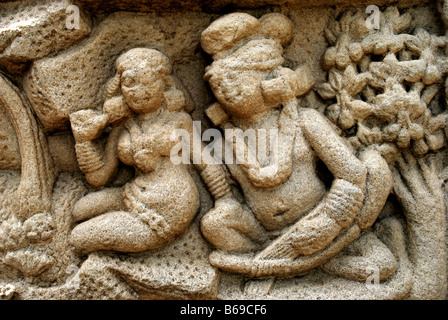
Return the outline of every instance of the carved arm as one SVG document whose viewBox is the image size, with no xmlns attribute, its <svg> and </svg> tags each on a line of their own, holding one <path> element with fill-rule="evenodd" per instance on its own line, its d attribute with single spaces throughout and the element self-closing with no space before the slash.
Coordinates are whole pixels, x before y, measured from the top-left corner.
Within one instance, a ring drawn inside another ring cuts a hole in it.
<svg viewBox="0 0 448 320">
<path fill-rule="evenodd" d="M 70 119 L 72 128 L 76 143 L 75 148 L 78 162 L 81 170 L 85 175 L 88 182 L 95 188 L 101 188 L 105 186 L 115 174 L 118 167 L 119 161 L 116 154 L 118 138 L 121 131 L 120 127 L 113 128 L 107 140 L 104 151 L 97 140 L 108 123 L 108 117 L 105 115 L 99 115 L 91 110 L 84 110 L 71 114 Z"/>
</svg>

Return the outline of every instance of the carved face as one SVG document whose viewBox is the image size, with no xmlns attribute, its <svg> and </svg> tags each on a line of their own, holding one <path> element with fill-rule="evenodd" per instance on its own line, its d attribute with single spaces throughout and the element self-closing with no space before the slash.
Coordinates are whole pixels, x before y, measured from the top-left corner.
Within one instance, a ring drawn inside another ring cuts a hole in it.
<svg viewBox="0 0 448 320">
<path fill-rule="evenodd" d="M 138 64 L 130 66 L 123 71 L 121 79 L 121 87 L 123 95 L 124 96 L 129 107 L 135 112 L 140 114 L 145 113 L 149 113 L 158 110 L 162 104 L 163 100 L 163 93 L 165 89 L 165 82 L 160 73 L 147 67 L 146 63 L 141 60 Z"/>
<path fill-rule="evenodd" d="M 208 69 L 204 78 L 208 80 L 215 95 L 218 100 L 231 115 L 241 118 L 249 118 L 265 111 L 273 106 L 266 104 L 261 85 L 262 81 L 266 79 L 272 71 L 284 62 L 282 55 L 282 46 L 275 41 L 268 39 L 253 40 L 237 50 L 226 58 L 216 60 Z"/>
<path fill-rule="evenodd" d="M 248 118 L 266 110 L 266 108 L 260 85 L 264 77 L 262 73 L 260 72 L 248 70 L 249 71 L 231 71 L 227 70 L 223 72 L 219 71 L 210 78 L 210 85 L 217 99 L 223 106 L 226 110 L 234 116 L 241 118 Z"/>
</svg>

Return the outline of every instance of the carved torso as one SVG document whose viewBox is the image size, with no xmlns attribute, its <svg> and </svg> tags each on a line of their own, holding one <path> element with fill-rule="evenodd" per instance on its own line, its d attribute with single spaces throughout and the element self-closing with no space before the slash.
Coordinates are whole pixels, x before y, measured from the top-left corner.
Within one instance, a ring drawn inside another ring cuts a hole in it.
<svg viewBox="0 0 448 320">
<path fill-rule="evenodd" d="M 124 194 L 126 209 L 137 214 L 143 213 L 150 208 L 155 210 L 164 217 L 171 226 L 182 231 L 189 223 L 196 213 L 199 205 L 199 193 L 196 185 L 190 174 L 187 165 L 182 164 L 176 165 L 171 162 L 169 155 L 173 143 L 170 139 L 171 132 L 178 126 L 178 122 L 185 120 L 186 114 L 180 114 L 163 111 L 159 114 L 145 119 L 137 119 L 132 126 L 123 131 L 118 142 L 118 155 L 121 161 L 128 165 L 135 166 L 137 170 L 136 177 L 124 187 Z"/>
<path fill-rule="evenodd" d="M 289 151 L 292 152 L 292 158 L 293 168 L 292 173 L 286 181 L 272 188 L 262 188 L 254 186 L 238 164 L 233 164 L 228 166 L 233 176 L 240 184 L 244 193 L 248 205 L 264 227 L 269 230 L 276 230 L 281 229 L 297 221 L 305 215 L 321 201 L 325 193 L 325 187 L 322 181 L 318 177 L 315 170 L 317 158 L 311 147 L 304 137 L 299 121 L 295 127 L 295 131 L 293 149 Z M 270 129 L 278 126 L 275 121 L 271 121 Z M 282 135 L 279 135 L 279 144 L 282 144 Z M 274 119 L 278 117 L 278 111 L 273 116 Z M 265 121 L 260 125 L 267 125 Z M 258 126 L 254 126 L 256 130 Z"/>
</svg>

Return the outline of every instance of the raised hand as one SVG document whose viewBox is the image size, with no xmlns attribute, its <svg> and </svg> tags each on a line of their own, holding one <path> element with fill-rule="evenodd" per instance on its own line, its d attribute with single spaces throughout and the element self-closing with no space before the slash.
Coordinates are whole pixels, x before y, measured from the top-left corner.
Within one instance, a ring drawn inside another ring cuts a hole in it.
<svg viewBox="0 0 448 320">
<path fill-rule="evenodd" d="M 100 113 L 93 110 L 82 110 L 71 114 L 70 119 L 71 125 L 75 140 L 78 143 L 95 140 L 100 136 L 104 129 L 108 124 L 109 120 L 108 116 Z"/>
</svg>

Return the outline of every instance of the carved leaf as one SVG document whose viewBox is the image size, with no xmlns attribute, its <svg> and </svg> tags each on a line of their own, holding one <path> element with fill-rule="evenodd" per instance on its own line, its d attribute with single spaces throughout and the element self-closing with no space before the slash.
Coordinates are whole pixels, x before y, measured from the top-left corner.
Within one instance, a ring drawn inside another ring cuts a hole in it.
<svg viewBox="0 0 448 320">
<path fill-rule="evenodd" d="M 348 66 L 351 62 L 351 60 L 347 49 L 346 48 L 342 48 L 344 49 L 339 50 L 336 56 L 336 65 L 338 68 L 338 69 L 342 70 Z"/>
<path fill-rule="evenodd" d="M 335 97 L 336 96 L 336 92 L 335 91 L 329 83 L 323 83 L 317 87 L 317 90 L 320 96 L 324 99 L 331 99 Z"/>
<path fill-rule="evenodd" d="M 332 48 L 328 48 L 325 52 L 323 60 L 323 65 L 324 69 L 328 70 L 334 67 L 335 65 L 336 55 L 337 53 L 335 47 L 330 47 Z"/>
<path fill-rule="evenodd" d="M 421 99 L 424 103 L 428 105 L 439 91 L 440 87 L 436 85 L 432 85 L 432 86 L 425 88 L 425 89 L 422 94 Z"/>
<path fill-rule="evenodd" d="M 365 119 L 366 118 L 373 113 L 373 107 L 369 104 L 361 100 L 353 100 L 347 103 L 347 104 L 351 110 L 352 114 L 356 119 L 361 120 Z"/>
<path fill-rule="evenodd" d="M 326 115 L 329 120 L 334 123 L 337 123 L 339 117 L 340 111 L 340 107 L 338 104 L 334 104 L 330 106 L 329 106 L 326 111 Z"/>
<path fill-rule="evenodd" d="M 381 141 L 381 133 L 377 130 L 371 130 L 365 126 L 360 123 L 358 125 L 358 129 L 357 136 L 360 141 L 365 145 L 371 145 L 377 143 Z"/>
<path fill-rule="evenodd" d="M 388 76 L 389 72 L 389 68 L 383 63 L 378 62 L 374 62 L 369 65 L 369 70 L 376 78 L 380 79 L 384 79 Z"/>
<path fill-rule="evenodd" d="M 394 24 L 394 32 L 398 34 L 399 33 L 403 32 L 405 30 L 410 27 L 412 20 L 412 15 L 408 12 L 393 20 Z"/>
<path fill-rule="evenodd" d="M 421 156 L 425 154 L 429 151 L 429 148 L 427 144 L 423 139 L 420 140 L 416 141 L 413 144 L 412 149 L 413 153 L 417 156 Z"/>
<path fill-rule="evenodd" d="M 349 88 L 350 88 L 354 85 L 356 78 L 357 74 L 353 66 L 351 65 L 349 65 L 345 70 L 343 76 L 343 81 L 342 85 L 350 94 Z"/>
<path fill-rule="evenodd" d="M 337 92 L 341 91 L 343 87 L 342 86 L 342 76 L 340 72 L 334 69 L 330 71 L 329 76 L 329 82 L 332 88 Z"/>
<path fill-rule="evenodd" d="M 391 38 L 391 40 L 387 42 L 389 52 L 397 53 L 398 52 L 404 49 L 405 45 L 405 40 L 407 36 L 408 35 L 401 35 L 392 40 Z"/>
<path fill-rule="evenodd" d="M 419 38 L 415 36 L 410 36 L 405 42 L 407 49 L 414 52 L 421 53 L 421 52 L 423 49 L 423 44 Z"/>
<path fill-rule="evenodd" d="M 356 76 L 351 86 L 346 88 L 347 91 L 351 96 L 355 96 L 361 92 L 365 87 L 371 78 L 371 77 L 370 73 L 362 73 L 364 74 L 356 75 Z"/>
<path fill-rule="evenodd" d="M 379 37 L 378 37 L 373 49 L 373 53 L 377 55 L 381 55 L 386 53 L 391 43 L 390 41 L 386 41 L 383 39 Z"/>
<path fill-rule="evenodd" d="M 394 21 L 394 20 L 399 18 L 400 14 L 400 13 L 397 7 L 386 7 L 388 8 L 384 11 L 384 15 L 386 19 L 386 21 Z"/>
<path fill-rule="evenodd" d="M 431 133 L 444 128 L 446 127 L 447 115 L 448 114 L 443 114 L 432 118 L 429 121 L 428 128 L 427 128 L 430 133 L 431 131 Z"/>
<path fill-rule="evenodd" d="M 432 37 L 431 36 L 426 30 L 422 28 L 418 28 L 416 32 L 416 35 L 419 39 L 423 46 L 422 47 L 422 48 L 429 47 L 431 44 Z"/>
<path fill-rule="evenodd" d="M 444 146 L 445 142 L 444 134 L 443 134 L 442 130 L 440 130 L 435 133 L 427 138 L 427 143 L 429 148 L 432 150 L 436 151 L 440 149 Z"/>
<path fill-rule="evenodd" d="M 391 142 L 396 141 L 398 134 L 400 130 L 400 126 L 396 123 L 394 123 L 392 124 L 387 126 L 383 129 L 383 133 L 382 133 L 384 141 Z"/>
<path fill-rule="evenodd" d="M 352 12 L 350 11 L 346 11 L 342 16 L 340 19 L 340 22 L 341 30 L 343 33 L 347 33 L 349 32 L 349 28 L 352 15 Z"/>
<path fill-rule="evenodd" d="M 410 135 L 409 130 L 403 128 L 399 131 L 397 139 L 397 144 L 399 148 L 406 148 L 409 146 L 410 142 Z"/>
<path fill-rule="evenodd" d="M 422 59 L 418 59 L 420 60 L 407 61 L 399 62 L 399 70 L 396 71 L 398 71 L 404 75 L 404 80 L 411 82 L 416 82 L 420 81 L 423 77 L 425 73 L 426 69 L 426 63 L 427 62 Z"/>
<path fill-rule="evenodd" d="M 345 130 L 352 127 L 356 124 L 356 121 L 353 116 L 349 110 L 342 110 L 340 114 L 339 120 L 339 124 L 341 128 L 341 129 Z"/>
<path fill-rule="evenodd" d="M 360 43 L 352 43 L 349 47 L 349 54 L 351 59 L 356 62 L 360 61 L 364 55 L 364 52 Z"/>
<path fill-rule="evenodd" d="M 439 69 L 435 64 L 430 64 L 427 68 L 423 79 L 424 83 L 428 85 L 440 82 L 442 81 L 442 74 Z"/>
<path fill-rule="evenodd" d="M 424 130 L 423 129 L 420 125 L 416 123 L 412 123 L 409 128 L 410 134 L 411 139 L 415 140 L 419 140 L 423 138 L 424 134 Z"/>
<path fill-rule="evenodd" d="M 372 34 L 363 39 L 361 43 L 363 50 L 366 53 L 371 53 L 378 42 L 378 37 L 376 34 Z"/>
<path fill-rule="evenodd" d="M 335 44 L 337 39 L 337 37 L 333 31 L 328 27 L 327 29 L 326 27 L 324 31 L 325 37 L 330 44 Z"/>
<path fill-rule="evenodd" d="M 30 249 L 26 249 L 17 251 L 13 252 L 9 252 L 5 257 L 3 263 L 18 270 L 22 272 L 25 276 L 30 277 L 28 276 L 34 277 L 39 275 L 50 268 L 54 263 L 54 259 L 46 254 L 42 252 L 35 251 Z"/>
</svg>

